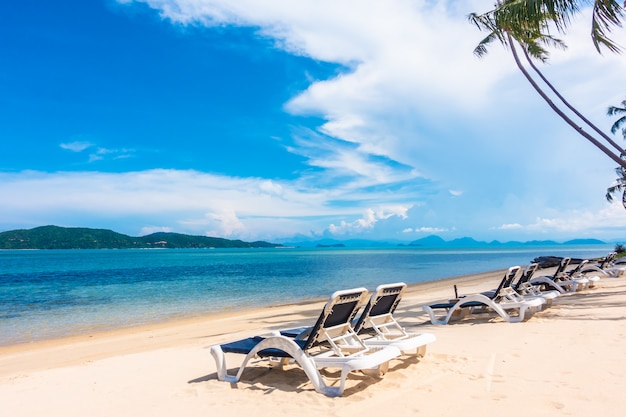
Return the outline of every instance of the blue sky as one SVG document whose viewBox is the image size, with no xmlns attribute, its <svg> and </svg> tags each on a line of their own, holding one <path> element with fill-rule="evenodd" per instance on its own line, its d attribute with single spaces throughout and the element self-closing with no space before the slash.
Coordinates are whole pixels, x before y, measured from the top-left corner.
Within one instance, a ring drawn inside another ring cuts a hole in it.
<svg viewBox="0 0 626 417">
<path fill-rule="evenodd" d="M 435 233 L 447 240 L 467 236 L 482 240 L 514 240 L 592 238 L 617 241 L 626 235 L 626 212 L 619 203 L 609 204 L 603 196 L 615 178 L 615 164 L 557 118 L 522 78 L 509 54 L 497 44 L 483 60 L 472 56 L 473 48 L 484 35 L 467 22 L 466 14 L 488 10 L 484 1 L 332 0 L 271 1 L 149 0 L 60 0 L 55 2 L 24 0 L 3 5 L 0 27 L 0 134 L 3 140 L 0 156 L 0 231 L 47 225 L 105 228 L 132 235 L 163 231 L 277 242 L 311 238 L 413 240 Z M 588 37 L 590 18 L 586 10 L 565 38 L 567 51 L 553 51 L 549 63 L 540 67 L 570 101 L 608 133 L 612 121 L 605 110 L 626 98 L 626 62 L 623 55 L 597 54 Z"/>
</svg>

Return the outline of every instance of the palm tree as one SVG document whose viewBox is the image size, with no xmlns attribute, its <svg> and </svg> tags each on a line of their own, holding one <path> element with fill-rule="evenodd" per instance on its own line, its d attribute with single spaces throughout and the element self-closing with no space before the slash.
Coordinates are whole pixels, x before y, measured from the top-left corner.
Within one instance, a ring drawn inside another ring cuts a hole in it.
<svg viewBox="0 0 626 417">
<path fill-rule="evenodd" d="M 626 170 L 621 166 L 615 169 L 618 177 L 613 185 L 607 189 L 606 197 L 607 201 L 612 202 L 614 194 L 622 193 L 622 204 L 626 209 Z M 622 100 L 621 105 L 623 107 L 609 106 L 607 113 L 610 116 L 625 114 L 615 121 L 611 128 L 611 133 L 615 133 L 622 127 L 622 134 L 626 140 L 626 100 Z M 622 156 L 622 158 L 626 158 L 626 156 Z"/>
<path fill-rule="evenodd" d="M 626 209 L 626 169 L 620 166 L 621 167 L 616 168 L 616 173 L 619 175 L 615 182 L 611 187 L 607 188 L 606 197 L 607 201 L 612 202 L 613 200 L 613 195 L 621 193 L 623 198 L 621 198 L 623 207 Z"/>
<path fill-rule="evenodd" d="M 499 0 L 494 9 L 484 14 L 471 13 L 467 18 L 480 29 L 488 31 L 489 35 L 481 41 L 474 51 L 477 56 L 482 57 L 487 53 L 487 45 L 497 40 L 511 50 L 516 64 L 529 83 L 554 111 L 570 126 L 619 165 L 622 169 L 626 170 L 626 160 L 621 157 L 625 150 L 582 115 L 561 95 L 532 62 L 532 58 L 545 62 L 548 58 L 547 46 L 566 48 L 561 40 L 551 35 L 549 30 L 551 23 L 561 33 L 565 32 L 573 15 L 579 11 L 578 5 L 585 0 Z M 622 50 L 607 35 L 613 26 L 620 26 L 624 13 L 615 0 L 595 0 L 592 21 L 592 39 L 599 52 L 602 45 L 614 53 Z M 579 118 L 616 150 L 614 152 L 580 126 L 557 106 L 526 69 L 519 58 L 515 44 L 520 46 L 528 63 L 538 76 L 566 107 L 573 111 Z"/>
<path fill-rule="evenodd" d="M 611 128 L 611 132 L 616 133 L 622 127 L 622 134 L 626 140 L 626 100 L 621 101 L 621 107 L 611 106 L 608 108 L 607 115 L 612 116 L 622 114 L 624 115 L 615 121 Z"/>
</svg>

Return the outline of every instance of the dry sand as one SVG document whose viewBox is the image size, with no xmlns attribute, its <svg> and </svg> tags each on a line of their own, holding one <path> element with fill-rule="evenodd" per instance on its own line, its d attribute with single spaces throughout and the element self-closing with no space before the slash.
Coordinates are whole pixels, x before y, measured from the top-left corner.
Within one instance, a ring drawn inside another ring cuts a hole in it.
<svg viewBox="0 0 626 417">
<path fill-rule="evenodd" d="M 404 358 L 392 362 L 388 373 L 382 379 L 352 373 L 342 398 L 329 398 L 315 392 L 302 371 L 295 366 L 283 371 L 269 368 L 262 362 L 254 362 L 236 385 L 218 381 L 208 346 L 281 328 L 310 324 L 317 317 L 324 301 L 277 307 L 51 341 L 0 348 L 0 417 L 145 416 L 292 416 L 296 415 L 329 416 L 413 415 L 450 416 L 623 416 L 626 399 L 622 389 L 626 384 L 626 278 L 603 278 L 595 289 L 560 297 L 550 309 L 538 313 L 527 322 L 510 324 L 493 314 L 473 316 L 446 326 L 432 326 L 421 308 L 423 304 L 452 297 L 455 282 L 461 293 L 487 290 L 496 287 L 504 271 L 413 286 L 400 304 L 396 316 L 410 332 L 433 332 L 437 338 L 420 362 Z M 324 375 L 333 382 L 337 374 Z"/>
</svg>

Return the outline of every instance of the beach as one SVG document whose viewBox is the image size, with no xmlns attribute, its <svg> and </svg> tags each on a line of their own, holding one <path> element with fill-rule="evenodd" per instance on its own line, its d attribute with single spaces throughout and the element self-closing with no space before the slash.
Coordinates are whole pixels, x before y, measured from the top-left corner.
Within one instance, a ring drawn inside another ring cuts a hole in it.
<svg viewBox="0 0 626 417">
<path fill-rule="evenodd" d="M 626 402 L 621 392 L 626 379 L 626 361 L 622 360 L 626 347 L 626 278 L 603 278 L 595 288 L 557 298 L 552 307 L 521 323 L 507 323 L 494 313 L 474 315 L 445 326 L 432 326 L 421 305 L 453 297 L 455 283 L 462 294 L 488 290 L 496 287 L 504 271 L 454 278 L 410 286 L 394 315 L 410 332 L 431 332 L 438 338 L 420 361 L 406 356 L 393 360 L 387 373 L 381 378 L 351 373 L 343 397 L 331 398 L 316 392 L 300 368 L 291 365 L 285 370 L 270 369 L 264 361 L 252 362 L 237 385 L 218 381 L 214 362 L 209 352 L 211 345 L 285 328 L 313 324 L 326 300 L 322 299 L 297 304 L 255 309 L 85 335 L 0 348 L 0 408 L 5 416 L 202 416 L 226 413 L 230 415 L 287 416 L 303 413 L 315 415 L 358 416 L 376 414 L 458 416 L 464 414 L 488 416 L 515 415 L 621 416 Z M 338 374 L 324 374 L 328 381 L 338 381 Z"/>
</svg>

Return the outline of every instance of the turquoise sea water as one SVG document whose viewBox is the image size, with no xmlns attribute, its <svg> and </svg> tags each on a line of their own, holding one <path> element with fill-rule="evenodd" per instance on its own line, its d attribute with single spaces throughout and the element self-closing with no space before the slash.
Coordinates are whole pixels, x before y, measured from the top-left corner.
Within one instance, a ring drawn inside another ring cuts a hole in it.
<svg viewBox="0 0 626 417">
<path fill-rule="evenodd" d="M 507 249 L 429 249 L 405 247 L 377 249 L 348 249 L 328 248 L 165 250 L 84 250 L 0 251 L 0 346 L 162 321 L 211 313 L 303 301 L 327 296 L 335 290 L 360 286 L 372 289 L 382 283 L 403 281 L 409 284 L 508 268 L 513 265 L 526 265 L 537 256 L 546 255 L 586 258 L 602 257 L 614 249 L 612 245 L 565 246 Z"/>
</svg>

